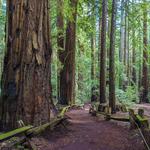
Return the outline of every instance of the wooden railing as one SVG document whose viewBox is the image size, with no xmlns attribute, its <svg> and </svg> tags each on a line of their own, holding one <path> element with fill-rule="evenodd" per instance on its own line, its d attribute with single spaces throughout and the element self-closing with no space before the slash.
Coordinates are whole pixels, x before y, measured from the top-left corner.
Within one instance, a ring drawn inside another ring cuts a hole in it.
<svg viewBox="0 0 150 150">
<path fill-rule="evenodd" d="M 66 113 L 71 106 L 67 106 L 63 108 L 60 113 L 49 122 L 40 126 L 36 127 L 34 127 L 30 125 L 19 128 L 12 131 L 1 134 L 0 135 L 0 149 L 2 149 L 2 145 L 4 144 L 1 144 L 7 140 L 11 139 L 13 137 L 20 136 L 18 135 L 22 136 L 17 141 L 10 144 L 8 145 L 12 147 L 19 144 L 23 144 L 24 142 L 28 142 L 28 143 L 30 146 L 31 147 L 29 139 L 39 134 L 44 131 L 48 128 L 52 129 L 59 124 L 64 123 L 62 122 L 66 119 L 65 116 L 65 111 Z"/>
</svg>

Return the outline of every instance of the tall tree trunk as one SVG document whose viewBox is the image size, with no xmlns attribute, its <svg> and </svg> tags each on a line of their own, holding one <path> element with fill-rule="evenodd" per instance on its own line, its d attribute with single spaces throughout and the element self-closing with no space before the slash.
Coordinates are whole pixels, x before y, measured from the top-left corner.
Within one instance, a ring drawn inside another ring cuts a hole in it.
<svg viewBox="0 0 150 150">
<path fill-rule="evenodd" d="M 7 50 L 5 55 L 3 76 L 2 79 L 2 96 L 3 100 L 2 111 L 2 121 L 3 127 L 7 126 L 11 128 L 16 127 L 18 120 L 22 120 L 27 124 L 39 125 L 48 122 L 50 119 L 50 110 L 52 105 L 51 97 L 50 74 L 51 52 L 51 47 L 49 39 L 49 17 L 48 0 L 39 1 L 35 0 L 21 1 L 17 1 L 7 0 L 7 18 L 8 22 L 7 27 Z"/>
<path fill-rule="evenodd" d="M 137 72 L 136 67 L 136 29 L 135 31 L 134 27 L 135 29 L 134 24 L 132 24 L 132 38 L 133 36 L 132 41 L 132 53 L 131 66 L 132 66 L 131 69 L 131 79 L 132 77 L 131 81 L 131 85 L 135 86 L 136 84 L 137 86 L 137 81 L 136 83 L 137 79 L 136 74 L 137 76 L 136 70 Z M 132 12 L 130 13 L 134 13 L 134 8 L 135 0 L 132 0 Z"/>
<path fill-rule="evenodd" d="M 124 45 L 125 31 L 125 1 L 123 0 L 121 0 L 121 15 L 120 30 L 120 39 L 119 54 L 119 61 L 121 64 L 121 66 L 119 66 L 119 88 L 122 88 L 123 79 L 122 74 L 122 68 L 124 60 L 124 49 L 125 43 Z"/>
<path fill-rule="evenodd" d="M 99 24 L 98 22 L 99 28 L 98 26 L 99 31 L 98 40 L 98 66 L 99 70 L 98 70 L 100 73 L 100 58 L 101 44 L 101 32 L 102 20 L 101 15 L 102 17 L 102 4 L 100 4 L 99 13 Z M 100 87 L 100 86 L 99 85 L 99 87 Z M 100 91 L 100 90 L 99 89 L 99 91 Z"/>
<path fill-rule="evenodd" d="M 95 54 L 96 42 L 96 38 L 94 34 L 92 34 L 91 41 L 91 78 L 92 82 L 91 91 L 91 101 L 95 101 L 96 100 L 96 96 L 94 92 L 95 92 L 96 88 L 96 86 L 95 88 L 93 83 L 95 79 Z"/>
<path fill-rule="evenodd" d="M 124 31 L 125 29 L 124 34 L 124 63 L 125 69 L 125 73 L 127 73 L 126 67 L 127 65 L 127 34 L 128 36 L 127 32 L 128 34 L 127 27 L 128 23 L 127 14 L 128 3 L 127 0 L 124 2 L 125 12 L 125 27 Z"/>
<path fill-rule="evenodd" d="M 2 13 L 2 0 L 0 0 L 0 16 Z"/>
<path fill-rule="evenodd" d="M 94 7 L 92 11 L 91 18 L 93 30 L 91 34 L 91 82 L 92 80 L 91 89 L 91 101 L 96 101 L 97 99 L 95 92 L 96 88 L 94 84 L 94 80 L 96 79 L 96 69 L 95 71 L 96 67 L 95 69 L 96 66 L 95 61 L 96 45 L 96 8 Z M 95 6 L 96 1 L 94 0 L 92 4 L 92 7 Z"/>
<path fill-rule="evenodd" d="M 101 33 L 102 19 L 102 2 L 100 1 L 99 15 L 99 21 L 98 26 L 99 24 L 98 29 L 99 29 L 98 38 L 98 65 L 97 63 L 98 71 L 95 73 L 98 74 L 100 75 L 100 69 L 101 71 L 100 64 L 100 59 L 101 55 L 100 57 L 101 53 L 100 55 L 101 47 Z M 100 93 L 100 80 L 99 82 L 99 86 L 98 99 L 100 98 L 99 94 L 100 95 L 99 91 Z"/>
<path fill-rule="evenodd" d="M 110 39 L 111 25 L 111 12 L 109 12 L 109 8 L 108 7 L 107 19 L 106 23 L 107 22 L 106 36 L 106 43 L 107 43 L 107 39 Z M 109 60 L 108 62 L 109 58 L 109 52 L 110 48 L 109 50 L 109 45 L 110 44 L 106 44 L 107 49 L 106 56 L 107 54 L 106 61 L 106 68 L 110 68 L 108 67 L 109 65 Z M 107 77 L 106 79 L 106 86 L 107 84 L 107 83 L 109 79 Z M 109 3 L 108 1 L 108 5 L 109 7 Z M 107 73 L 106 72 L 106 74 L 107 74 Z"/>
<path fill-rule="evenodd" d="M 127 54 L 126 59 L 127 57 L 127 63 L 126 72 L 128 80 L 127 85 L 127 86 L 130 85 L 131 81 L 131 61 L 130 46 L 130 35 L 129 20 L 129 15 L 127 15 L 127 28 L 126 26 L 127 30 L 126 28 L 127 32 L 127 36 L 126 39 L 127 37 L 126 43 L 127 41 L 126 45 L 127 51 L 126 49 Z M 129 1 L 127 1 L 127 13 L 129 14 L 130 9 L 129 5 Z"/>
<path fill-rule="evenodd" d="M 102 37 L 101 40 L 101 47 L 100 58 L 101 56 L 100 61 L 100 103 L 105 103 L 106 101 L 106 54 L 107 50 L 106 45 L 106 28 L 107 12 L 107 0 L 103 0 L 102 3 L 102 22 L 101 37 Z"/>
<path fill-rule="evenodd" d="M 71 15 L 72 15 L 69 19 L 67 23 L 66 36 L 65 51 L 64 64 L 62 72 L 63 79 L 62 87 L 60 92 L 60 96 L 62 100 L 63 104 L 72 104 L 74 102 L 75 94 L 75 59 L 76 35 L 76 26 L 77 12 L 77 8 L 78 0 L 69 0 L 70 7 L 72 11 L 71 10 Z"/>
<path fill-rule="evenodd" d="M 57 0 L 57 31 L 58 29 L 57 38 L 58 54 L 59 62 L 60 60 L 61 65 L 64 65 L 64 58 L 65 60 L 64 56 L 65 58 L 64 51 L 64 13 L 63 15 L 64 11 L 64 0 Z M 61 97 L 61 92 L 63 92 L 64 88 L 63 90 L 63 85 L 64 79 L 63 70 L 61 70 L 58 68 L 59 69 L 58 72 L 57 87 L 58 93 L 59 103 L 63 104 L 63 99 Z"/>
<path fill-rule="evenodd" d="M 125 27 L 124 29 L 125 23 L 125 14 L 124 16 L 125 13 L 124 2 L 125 4 L 124 0 L 121 0 L 121 18 L 120 33 L 120 43 L 119 54 L 119 58 L 120 62 L 123 62 L 123 54 L 124 50 L 123 52 L 124 48 L 124 37 Z"/>
<path fill-rule="evenodd" d="M 139 57 L 140 55 L 139 59 L 138 68 L 139 68 L 138 77 L 138 85 L 139 93 L 141 93 L 142 79 L 141 81 L 142 77 L 142 67 L 143 57 L 142 44 L 141 46 L 142 41 L 142 37 L 140 33 L 142 32 L 141 29 L 138 30 L 139 34 L 138 32 L 139 42 L 138 46 L 139 52 Z"/>
<path fill-rule="evenodd" d="M 110 61 L 109 62 L 109 105 L 111 108 L 113 114 L 116 110 L 115 105 L 116 105 L 115 90 L 115 39 L 116 23 L 116 15 L 117 5 L 117 1 L 115 0 L 113 0 L 112 5 L 112 13 L 111 26 L 110 41 L 110 53 L 109 57 Z"/>
<path fill-rule="evenodd" d="M 136 83 L 136 65 L 135 67 L 136 63 L 136 56 L 135 45 L 136 47 L 135 42 L 135 29 L 133 29 L 133 35 L 132 48 L 132 85 L 135 85 Z"/>
<path fill-rule="evenodd" d="M 123 54 L 124 54 L 123 58 L 124 70 L 124 74 L 126 75 L 123 79 L 122 86 L 124 91 L 127 87 L 128 83 L 127 75 L 129 74 L 127 74 L 128 70 L 128 13 L 127 15 L 128 11 L 128 0 L 127 0 L 124 2 L 125 12 L 125 19 L 124 17 L 125 21 L 124 34 L 124 50 Z"/>
<path fill-rule="evenodd" d="M 149 102 L 148 99 L 148 64 L 147 66 L 148 60 L 148 31 L 147 27 L 148 21 L 147 7 L 146 4 L 143 11 L 143 18 L 144 16 L 143 21 L 143 47 L 144 45 L 143 52 L 143 64 L 142 79 L 142 89 L 141 102 Z"/>
</svg>

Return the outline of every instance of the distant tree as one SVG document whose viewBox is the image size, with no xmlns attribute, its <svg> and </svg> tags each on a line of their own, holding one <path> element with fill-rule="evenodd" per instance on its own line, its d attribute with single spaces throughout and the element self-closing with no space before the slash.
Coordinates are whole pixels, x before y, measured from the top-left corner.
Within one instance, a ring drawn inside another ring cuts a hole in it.
<svg viewBox="0 0 150 150">
<path fill-rule="evenodd" d="M 69 4 L 71 12 L 71 13 L 67 21 L 66 36 L 65 46 L 64 59 L 64 63 L 62 73 L 60 78 L 63 78 L 63 82 L 61 86 L 62 91 L 60 93 L 60 97 L 63 105 L 64 104 L 70 104 L 74 103 L 75 97 L 75 58 L 76 40 L 76 26 L 77 14 L 77 10 L 78 0 L 69 0 Z"/>
<path fill-rule="evenodd" d="M 62 66 L 64 65 L 65 57 L 64 46 L 65 42 L 64 31 L 64 0 L 57 0 L 57 41 L 58 51 L 58 55 L 59 61 L 60 61 Z M 58 91 L 59 103 L 63 104 L 64 102 L 63 103 L 63 98 L 61 98 L 62 95 L 64 90 L 63 85 L 64 87 L 64 82 L 65 78 L 64 77 L 63 71 L 61 68 L 60 71 L 58 69 L 58 76 L 57 83 L 58 81 L 57 85 L 58 89 L 57 89 Z"/>
<path fill-rule="evenodd" d="M 95 101 L 97 99 L 96 96 L 95 92 L 96 88 L 94 85 L 94 83 L 93 83 L 96 78 L 96 70 L 94 69 L 96 69 L 95 65 L 96 67 L 95 61 L 96 63 L 95 59 L 96 47 L 96 9 L 95 5 L 96 1 L 95 0 L 93 1 L 92 2 L 91 8 L 93 8 L 92 10 L 91 17 L 92 22 L 91 20 L 93 31 L 92 29 L 91 38 L 91 78 L 92 82 L 91 87 L 91 101 Z M 94 5 L 94 9 L 93 7 Z"/>
<path fill-rule="evenodd" d="M 123 66 L 124 58 L 124 49 L 125 43 L 124 45 L 125 31 L 125 2 L 124 1 L 126 0 L 121 0 L 121 16 L 120 20 L 121 18 L 120 27 L 120 38 L 119 53 L 119 60 L 122 66 Z M 119 87 L 122 88 L 122 80 L 123 82 L 122 74 L 122 70 L 120 69 L 122 69 L 120 66 L 119 77 Z"/>
<path fill-rule="evenodd" d="M 144 2 L 143 9 L 143 47 L 144 45 L 143 50 L 143 63 L 142 78 L 142 89 L 141 98 L 141 102 L 149 102 L 148 97 L 148 90 L 149 86 L 148 75 L 148 26 L 147 28 L 148 24 L 148 14 L 147 10 L 148 11 L 147 7 L 146 0 L 144 0 L 145 4 Z"/>
<path fill-rule="evenodd" d="M 111 107 L 112 113 L 115 113 L 116 111 L 116 105 L 115 90 L 115 40 L 116 24 L 116 18 L 117 4 L 117 0 L 113 0 L 112 5 L 112 12 L 111 25 L 110 40 L 110 44 L 109 59 L 110 59 L 109 62 L 109 106 Z"/>
<path fill-rule="evenodd" d="M 106 51 L 107 53 L 106 44 L 106 26 L 107 10 L 107 0 L 103 0 L 102 3 L 102 20 L 101 35 L 101 44 L 100 59 L 100 103 L 105 103 L 106 101 Z"/>
<path fill-rule="evenodd" d="M 133 28 L 133 39 L 132 44 L 133 42 L 132 47 L 132 82 L 133 84 L 132 85 L 136 84 L 136 66 L 135 68 L 136 62 L 136 56 L 135 43 L 135 31 Z"/>
<path fill-rule="evenodd" d="M 120 41 L 119 54 L 119 58 L 120 62 L 123 62 L 123 57 L 124 43 L 124 29 L 125 23 L 124 25 L 125 21 L 125 8 L 124 4 L 125 4 L 124 0 L 121 0 L 121 17 L 120 32 Z"/>
<path fill-rule="evenodd" d="M 96 38 L 92 33 L 91 40 L 91 78 L 92 82 L 91 91 L 91 101 L 95 101 L 96 100 L 96 96 L 95 93 L 96 87 L 94 87 L 94 83 L 93 83 L 95 79 L 95 52 L 96 42 Z"/>
<path fill-rule="evenodd" d="M 137 71 L 136 68 L 136 37 L 135 33 L 136 35 L 136 31 L 133 23 L 132 26 L 132 36 L 133 34 L 132 43 L 132 85 L 135 85 L 136 83 L 137 78 L 136 75 L 137 74 L 136 71 Z M 134 7 L 133 6 L 135 2 L 135 0 L 132 0 L 132 11 L 134 14 Z"/>
</svg>

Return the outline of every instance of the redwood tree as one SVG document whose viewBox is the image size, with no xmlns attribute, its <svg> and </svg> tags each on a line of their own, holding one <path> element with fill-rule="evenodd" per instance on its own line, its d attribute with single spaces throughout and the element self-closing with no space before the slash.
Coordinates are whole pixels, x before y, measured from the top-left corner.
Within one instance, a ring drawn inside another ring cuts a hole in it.
<svg viewBox="0 0 150 150">
<path fill-rule="evenodd" d="M 65 48 L 64 57 L 64 61 L 62 73 L 61 75 L 63 79 L 61 84 L 60 93 L 60 97 L 63 105 L 64 104 L 70 104 L 74 103 L 75 93 L 75 59 L 76 35 L 76 26 L 77 12 L 77 8 L 78 0 L 69 0 L 70 11 L 71 13 L 69 17 L 67 22 L 66 35 Z"/>
<path fill-rule="evenodd" d="M 136 45 L 135 44 L 136 42 L 135 39 L 136 41 L 135 36 L 135 29 L 133 29 L 133 35 L 132 48 L 132 85 L 135 85 L 136 83 L 136 79 L 137 81 L 136 76 L 136 66 L 135 68 L 136 62 L 136 51 L 135 47 Z"/>
<path fill-rule="evenodd" d="M 58 29 L 57 38 L 58 54 L 59 61 L 61 62 L 61 65 L 64 65 L 65 54 L 64 51 L 64 43 L 65 45 L 64 40 L 64 0 L 57 0 L 57 31 Z M 63 104 L 64 102 L 63 103 L 63 98 L 61 98 L 62 95 L 64 90 L 63 83 L 65 79 L 64 77 L 64 73 L 62 69 L 59 71 L 58 69 L 58 80 L 57 78 L 58 91 L 59 103 Z"/>
<path fill-rule="evenodd" d="M 120 27 L 120 38 L 119 53 L 119 61 L 121 64 L 122 65 L 123 65 L 124 59 L 124 50 L 125 42 L 124 44 L 125 36 L 125 1 L 123 0 L 121 0 L 121 16 L 120 20 L 121 18 Z M 122 88 L 122 82 L 123 84 L 122 80 L 123 82 L 122 73 L 122 69 L 119 69 L 119 87 Z"/>
<path fill-rule="evenodd" d="M 115 94 L 115 38 L 116 22 L 116 15 L 117 5 L 117 1 L 115 0 L 113 0 L 112 5 L 112 11 L 111 26 L 110 41 L 110 50 L 109 54 L 110 52 L 109 59 L 110 59 L 109 62 L 109 105 L 111 108 L 113 114 L 116 111 L 115 106 L 116 101 Z"/>
<path fill-rule="evenodd" d="M 107 10 L 107 0 L 103 0 L 102 3 L 102 21 L 101 36 L 101 44 L 100 59 L 100 103 L 105 103 L 106 101 L 106 50 L 107 52 L 106 45 L 106 26 Z"/>
<path fill-rule="evenodd" d="M 149 89 L 148 84 L 149 86 L 148 81 L 148 63 L 147 65 L 148 61 L 148 26 L 147 28 L 148 22 L 148 13 L 146 2 L 145 4 L 143 10 L 143 18 L 144 16 L 143 21 L 143 44 L 144 48 L 143 49 L 143 64 L 142 79 L 142 89 L 141 98 L 141 102 L 148 102 L 148 87 Z M 147 1 L 143 1 L 145 2 Z"/>
<path fill-rule="evenodd" d="M 36 0 L 21 1 L 17 1 L 7 0 L 7 31 L 6 35 L 7 44 L 7 48 L 4 61 L 4 67 L 2 79 L 2 112 L 1 116 L 3 127 L 8 127 L 12 128 L 17 126 L 17 120 L 23 120 L 25 124 L 29 124 L 38 125 L 48 122 L 50 119 L 50 110 L 52 107 L 51 95 L 50 76 L 51 50 L 50 40 L 49 33 L 49 17 L 48 0 L 44 0 L 40 1 Z"/>
<path fill-rule="evenodd" d="M 90 18 L 91 16 L 92 25 L 93 29 L 90 36 L 91 36 L 91 78 L 92 82 L 91 87 L 91 101 L 96 101 L 97 97 L 95 92 L 96 88 L 94 85 L 94 83 L 93 83 L 96 78 L 96 69 L 95 71 L 96 66 L 95 62 L 95 58 L 96 54 L 95 56 L 96 50 L 96 33 L 95 35 L 96 31 L 96 8 L 94 7 L 93 9 Z M 91 4 L 92 8 L 94 4 L 95 6 L 96 1 L 94 1 L 96 0 L 92 1 L 92 6 Z"/>
<path fill-rule="evenodd" d="M 124 4 L 125 4 L 124 0 L 121 0 L 121 16 L 120 31 L 120 40 L 119 55 L 119 59 L 122 64 L 123 60 L 123 54 L 124 50 L 123 52 L 124 48 L 124 32 L 125 26 L 124 28 L 125 19 L 125 15 L 124 17 L 125 11 Z"/>
<path fill-rule="evenodd" d="M 91 78 L 92 82 L 91 87 L 91 101 L 96 101 L 96 96 L 95 92 L 96 86 L 95 88 L 93 83 L 95 79 L 95 73 L 96 75 L 95 70 L 95 51 L 96 39 L 94 35 L 95 34 L 92 34 L 91 39 Z"/>
</svg>

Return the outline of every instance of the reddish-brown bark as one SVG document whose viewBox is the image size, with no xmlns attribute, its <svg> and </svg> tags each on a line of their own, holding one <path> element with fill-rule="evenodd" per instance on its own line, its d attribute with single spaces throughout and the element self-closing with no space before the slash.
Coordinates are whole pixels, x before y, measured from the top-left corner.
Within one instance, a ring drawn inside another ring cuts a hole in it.
<svg viewBox="0 0 150 150">
<path fill-rule="evenodd" d="M 44 0 L 40 1 L 36 0 L 21 1 L 11 0 L 7 0 L 7 21 L 7 50 L 5 55 L 3 76 L 2 79 L 2 117 L 2 122 L 3 126 L 16 127 L 18 120 L 23 120 L 26 124 L 30 124 L 39 125 L 46 122 L 50 121 L 50 110 L 52 105 L 51 97 L 50 74 L 51 53 L 51 49 L 49 33 L 49 17 L 48 0 Z"/>
</svg>

